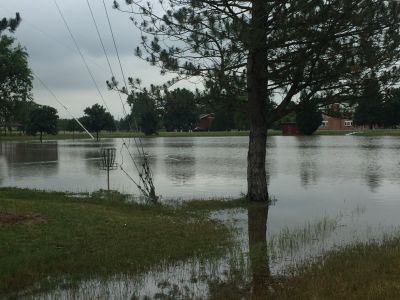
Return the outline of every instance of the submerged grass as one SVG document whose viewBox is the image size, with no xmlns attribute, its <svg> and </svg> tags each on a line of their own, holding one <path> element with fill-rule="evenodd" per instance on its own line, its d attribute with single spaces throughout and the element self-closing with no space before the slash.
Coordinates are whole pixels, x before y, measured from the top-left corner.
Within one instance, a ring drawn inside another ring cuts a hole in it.
<svg viewBox="0 0 400 300">
<path fill-rule="evenodd" d="M 268 242 L 269 255 L 271 259 L 275 259 L 284 255 L 285 254 L 289 254 L 291 255 L 298 252 L 302 248 L 307 245 L 317 242 L 322 242 L 333 232 L 338 228 L 341 219 L 341 215 L 339 215 L 335 218 L 330 218 L 326 216 L 312 222 L 307 222 L 303 227 L 294 228 L 284 227 L 276 234 L 269 235 Z"/>
<path fill-rule="evenodd" d="M 27 215 L 40 215 L 41 222 L 30 222 L 20 221 L 12 223 L 0 222 L 0 298 L 5 295 L 13 295 L 34 285 L 39 289 L 53 289 L 58 281 L 67 279 L 72 281 L 96 277 L 100 278 L 119 273 L 135 275 L 158 265 L 171 263 L 195 256 L 202 257 L 210 257 L 220 255 L 225 247 L 231 244 L 230 232 L 222 223 L 208 219 L 206 214 L 191 211 L 189 208 L 160 205 L 144 205 L 126 202 L 123 196 L 116 193 L 109 197 L 99 194 L 76 197 L 65 193 L 36 191 L 10 188 L 0 188 L 0 214 Z"/>
<path fill-rule="evenodd" d="M 267 237 L 253 233 L 248 253 L 233 242 L 233 231 L 217 221 L 208 218 L 209 211 L 224 209 L 249 208 L 250 206 L 244 199 L 230 200 L 193 201 L 176 205 L 144 205 L 133 202 L 127 203 L 127 196 L 116 193 L 101 192 L 79 195 L 8 188 L 0 188 L 0 297 L 21 297 L 20 291 L 25 291 L 26 295 L 55 288 L 61 284 L 67 287 L 82 280 L 102 280 L 120 274 L 128 278 L 147 271 L 162 271 L 194 258 L 211 265 L 210 269 L 219 274 L 221 266 L 220 254 L 225 257 L 222 275 L 213 276 L 203 270 L 204 266 L 199 266 L 199 271 L 193 271 L 190 281 L 207 283 L 209 299 L 397 299 L 400 294 L 400 236 L 396 233 L 383 237 L 380 242 L 359 243 L 347 246 L 294 266 L 290 273 L 277 274 L 272 271 L 273 261 L 288 252 L 295 252 L 316 241 L 322 241 L 340 226 L 341 214 L 334 218 L 323 217 L 300 228 L 285 228 Z M 172 281 L 164 280 L 160 283 L 161 296 L 172 298 L 203 298 L 202 290 L 197 291 L 186 290 Z M 357 207 L 354 213 L 363 213 L 363 208 Z"/>
<path fill-rule="evenodd" d="M 400 275 L 400 238 L 393 238 L 380 243 L 375 242 L 348 246 L 338 251 L 333 251 L 327 254 L 317 262 L 304 266 L 299 275 L 285 281 L 283 285 L 277 286 L 276 295 L 278 299 L 398 299 L 400 292 L 400 285 L 399 281 Z"/>
</svg>

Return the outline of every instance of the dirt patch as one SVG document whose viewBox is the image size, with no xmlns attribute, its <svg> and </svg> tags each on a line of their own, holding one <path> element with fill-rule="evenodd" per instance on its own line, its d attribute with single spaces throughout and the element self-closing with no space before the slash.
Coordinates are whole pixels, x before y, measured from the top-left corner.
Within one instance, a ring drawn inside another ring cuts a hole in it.
<svg viewBox="0 0 400 300">
<path fill-rule="evenodd" d="M 11 225 L 25 223 L 39 223 L 44 222 L 47 220 L 42 215 L 35 213 L 16 214 L 12 213 L 6 213 L 0 212 L 0 225 Z"/>
</svg>

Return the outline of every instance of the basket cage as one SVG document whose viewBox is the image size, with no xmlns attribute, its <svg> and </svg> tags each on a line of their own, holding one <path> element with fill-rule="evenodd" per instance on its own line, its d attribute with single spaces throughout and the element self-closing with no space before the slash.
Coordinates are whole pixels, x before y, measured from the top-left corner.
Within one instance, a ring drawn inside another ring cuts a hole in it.
<svg viewBox="0 0 400 300">
<path fill-rule="evenodd" d="M 101 154 L 101 161 L 100 165 L 101 169 L 109 170 L 113 170 L 118 168 L 116 161 L 115 163 L 116 153 L 116 148 L 103 148 L 100 150 Z"/>
</svg>

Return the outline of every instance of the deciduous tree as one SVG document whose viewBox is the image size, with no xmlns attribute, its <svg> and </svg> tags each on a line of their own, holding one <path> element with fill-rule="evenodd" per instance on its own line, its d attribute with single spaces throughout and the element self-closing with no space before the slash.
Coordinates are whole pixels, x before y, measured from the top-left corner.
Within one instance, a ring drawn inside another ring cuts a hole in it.
<svg viewBox="0 0 400 300">
<path fill-rule="evenodd" d="M 128 97 L 128 102 L 130 105 L 132 110 L 132 114 L 134 118 L 134 122 L 145 135 L 151 135 L 157 133 L 160 117 L 159 109 L 159 105 L 156 100 L 150 94 L 147 90 L 143 90 L 143 92 L 133 93 Z M 157 96 L 160 98 L 162 96 Z"/>
<path fill-rule="evenodd" d="M 32 74 L 27 61 L 28 54 L 24 48 L 15 44 L 15 38 L 6 34 L 5 31 L 14 32 L 21 21 L 20 15 L 17 13 L 15 18 L 11 19 L 3 18 L 0 22 L 0 123 L 4 128 L 5 133 L 9 127 L 11 130 L 11 123 L 16 120 L 13 119 L 18 101 L 19 102 L 26 101 L 31 98 L 32 80 Z"/>
<path fill-rule="evenodd" d="M 85 108 L 84 112 L 85 114 L 81 119 L 81 123 L 90 131 L 96 132 L 96 140 L 99 141 L 99 132 L 102 130 L 115 130 L 114 120 L 111 114 L 102 106 L 98 104 L 94 104 L 93 106 Z"/>
<path fill-rule="evenodd" d="M 29 123 L 27 129 L 27 134 L 37 135 L 35 134 L 40 133 L 40 140 L 42 143 L 42 137 L 43 133 L 52 134 L 57 134 L 58 130 L 57 129 L 57 123 L 58 117 L 56 109 L 52 107 L 42 105 L 44 106 L 39 106 L 31 111 L 29 115 Z"/>
</svg>

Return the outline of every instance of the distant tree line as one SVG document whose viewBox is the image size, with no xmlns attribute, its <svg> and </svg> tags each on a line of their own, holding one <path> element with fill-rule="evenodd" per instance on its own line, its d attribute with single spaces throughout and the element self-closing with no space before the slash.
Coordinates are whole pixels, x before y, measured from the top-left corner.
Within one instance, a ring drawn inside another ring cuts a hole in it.
<svg viewBox="0 0 400 300">
<path fill-rule="evenodd" d="M 209 93 L 197 91 L 193 92 L 184 88 L 178 88 L 171 91 L 166 91 L 162 94 L 153 93 L 145 89 L 140 92 L 128 95 L 128 100 L 131 110 L 130 114 L 119 120 L 114 120 L 110 113 L 106 112 L 105 108 L 97 104 L 84 110 L 85 116 L 79 119 L 88 130 L 98 134 L 101 130 L 140 131 L 147 135 L 156 134 L 159 130 L 174 131 L 189 131 L 196 128 L 199 118 L 203 114 L 213 113 L 215 118 L 209 130 L 214 131 L 241 130 L 249 130 L 249 120 L 246 114 L 237 106 L 232 106 L 232 102 L 220 96 L 215 96 Z M 400 89 L 393 89 L 383 95 L 380 90 L 378 81 L 373 80 L 366 80 L 363 92 L 347 102 L 354 114 L 354 122 L 358 125 L 374 125 L 392 127 L 400 124 Z M 300 133 L 307 135 L 312 134 L 322 124 L 322 112 L 327 112 L 329 108 L 323 110 L 312 105 L 308 105 L 286 116 L 280 120 L 270 124 L 270 128 L 281 131 L 281 124 L 287 122 L 297 122 Z M 75 120 L 59 120 L 59 129 L 72 132 L 83 130 Z M 276 103 L 271 100 L 266 108 L 266 114 L 275 109 Z M 337 117 L 343 117 L 339 111 Z M 347 114 L 350 119 L 353 115 Z"/>
<path fill-rule="evenodd" d="M 213 113 L 215 118 L 211 126 L 208 130 L 213 131 L 223 131 L 235 129 L 240 130 L 249 130 L 249 122 L 244 112 L 240 111 L 237 107 L 229 107 L 229 101 L 220 97 L 213 97 L 209 94 L 197 90 L 194 92 L 184 88 L 178 88 L 171 91 L 166 90 L 162 95 L 159 93 L 153 93 L 145 89 L 140 92 L 130 94 L 128 98 L 132 113 L 118 122 L 120 130 L 128 130 L 130 125 L 132 129 L 141 131 L 146 134 L 156 134 L 159 130 L 174 131 L 188 131 L 196 129 L 200 115 Z"/>
</svg>

